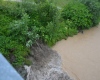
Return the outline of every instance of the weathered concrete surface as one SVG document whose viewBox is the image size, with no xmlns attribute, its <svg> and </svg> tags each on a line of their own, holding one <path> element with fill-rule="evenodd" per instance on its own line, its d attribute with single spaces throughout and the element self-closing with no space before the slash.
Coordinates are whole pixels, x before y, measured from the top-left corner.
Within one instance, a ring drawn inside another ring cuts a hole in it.
<svg viewBox="0 0 100 80">
<path fill-rule="evenodd" d="M 23 79 L 22 78 L 17 72 L 8 62 L 0 53 L 0 80 L 25 80 Z"/>
<path fill-rule="evenodd" d="M 63 71 L 61 65 L 62 65 L 61 61 L 61 57 L 55 52 L 51 50 L 51 49 L 46 46 L 45 46 L 42 44 L 38 44 L 34 46 L 31 48 L 31 56 L 30 54 L 31 58 L 30 58 L 33 63 L 34 64 L 28 67 L 29 66 L 25 66 L 25 69 L 26 67 L 28 73 L 27 76 L 27 80 L 73 80 L 71 79 L 70 78 L 67 74 L 67 73 Z"/>
</svg>

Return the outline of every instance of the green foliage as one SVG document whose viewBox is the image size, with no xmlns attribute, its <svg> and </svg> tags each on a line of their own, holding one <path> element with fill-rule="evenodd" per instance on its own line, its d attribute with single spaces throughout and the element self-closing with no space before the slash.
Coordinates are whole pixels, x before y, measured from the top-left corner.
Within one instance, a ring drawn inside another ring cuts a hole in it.
<svg viewBox="0 0 100 80">
<path fill-rule="evenodd" d="M 54 45 L 56 42 L 62 39 L 66 39 L 68 36 L 72 36 L 76 34 L 77 34 L 78 31 L 77 30 L 81 29 L 85 29 L 90 28 L 92 24 L 92 20 L 94 19 L 94 15 L 94 14 L 96 15 L 95 11 L 100 8 L 96 7 L 98 6 L 95 7 L 96 9 L 93 8 L 94 13 L 93 13 L 92 13 L 90 9 L 83 4 L 79 2 L 76 1 L 75 3 L 69 1 L 64 9 L 62 10 L 62 8 L 59 10 L 53 3 L 53 0 L 38 0 L 34 2 L 34 0 L 28 0 L 30 1 L 24 0 L 21 1 L 23 2 L 5 1 L 0 0 L 0 52 L 2 52 L 7 59 L 15 66 L 19 66 L 25 64 L 30 64 L 30 61 L 26 58 L 30 55 L 27 54 L 30 52 L 30 48 L 32 45 L 33 44 L 37 42 L 35 41 L 41 40 L 50 46 Z M 96 20 L 98 16 L 99 14 L 97 14 L 97 16 L 95 18 Z M 94 3 L 97 4 L 99 3 Z M 92 9 L 91 6 L 90 8 Z"/>
<path fill-rule="evenodd" d="M 100 20 L 100 0 L 78 0 L 80 1 L 88 7 L 88 9 L 93 16 L 92 15 L 92 19 L 93 25 L 91 26 L 94 26 L 98 24 L 99 24 Z"/>
<path fill-rule="evenodd" d="M 32 11 L 32 15 L 35 17 L 29 17 L 31 18 L 30 25 L 34 25 L 33 26 L 35 25 L 38 31 L 38 33 L 40 37 L 40 39 L 41 39 L 46 43 L 51 46 L 51 45 L 55 44 L 58 40 L 63 39 L 58 37 L 63 36 L 64 36 L 64 34 L 60 35 L 60 33 L 57 32 L 62 28 L 59 29 L 60 26 L 57 24 L 59 24 L 59 20 L 60 18 L 59 13 L 57 7 L 53 5 L 53 3 L 46 2 L 44 3 L 38 3 L 35 8 L 36 8 L 38 9 L 33 12 Z M 63 32 L 64 31 L 60 32 L 63 33 Z M 57 35 L 59 34 L 60 36 Z"/>
<path fill-rule="evenodd" d="M 4 1 L 0 2 L 0 11 L 5 14 L 10 16 L 11 17 L 15 18 L 19 18 L 23 15 L 21 14 L 25 11 L 21 8 L 21 3 L 12 1 Z"/>
<path fill-rule="evenodd" d="M 19 66 L 25 64 L 25 58 L 28 54 L 26 53 L 28 53 L 28 49 L 24 46 L 23 45 L 18 43 L 18 42 L 13 40 L 9 37 L 5 36 L 0 36 L 0 52 L 4 53 L 3 54 L 10 62 L 12 64 L 15 66 Z"/>
<path fill-rule="evenodd" d="M 7 16 L 4 14 L 0 14 L 0 35 L 8 35 L 7 32 L 9 31 L 7 31 L 9 23 L 12 21 L 12 18 L 8 16 Z"/>
<path fill-rule="evenodd" d="M 58 10 L 56 6 L 55 6 L 51 3 L 45 2 L 47 3 L 42 3 L 38 4 L 38 19 L 40 23 L 41 21 L 41 25 L 45 26 L 50 22 L 54 20 L 56 13 L 57 15 Z"/>
<path fill-rule="evenodd" d="M 51 23 L 48 23 L 48 25 L 45 27 L 42 26 L 42 27 L 40 27 L 40 29 L 39 29 L 39 33 L 42 40 L 48 44 L 51 45 L 51 43 L 54 43 L 50 41 L 52 40 L 53 37 L 53 34 L 52 31 L 55 31 L 53 30 L 54 29 L 54 26 L 52 22 Z M 51 42 L 51 43 L 50 43 Z"/>
<path fill-rule="evenodd" d="M 56 5 L 60 7 L 63 7 L 70 1 L 72 0 L 53 0 L 53 1 Z"/>
<path fill-rule="evenodd" d="M 67 36 L 72 36 L 78 33 L 78 31 L 76 27 L 72 21 L 68 20 L 66 20 L 65 23 L 68 27 L 66 28 L 68 28 L 67 31 Z"/>
<path fill-rule="evenodd" d="M 73 23 L 74 26 L 75 24 L 75 26 L 78 30 L 81 29 L 86 29 L 91 27 L 92 23 L 91 18 L 92 20 L 92 16 L 89 12 L 89 11 L 85 5 L 81 3 L 77 2 L 71 2 L 69 3 L 68 3 L 65 7 L 62 12 L 62 16 L 64 19 L 65 20 L 69 21 Z"/>
<path fill-rule="evenodd" d="M 40 35 L 43 41 L 50 46 L 54 45 L 56 42 L 66 37 L 66 31 L 67 31 L 64 26 L 58 26 L 56 27 L 53 22 L 49 22 L 51 23 L 47 23 L 49 24 L 45 27 L 40 27 Z"/>
<path fill-rule="evenodd" d="M 72 28 L 68 28 L 66 35 L 67 33 L 67 35 L 72 37 L 72 36 L 77 34 L 78 33 L 77 29 Z"/>
<path fill-rule="evenodd" d="M 1 19 L 0 17 L 0 21 L 2 22 L 0 25 L 0 33 L 1 31 L 0 36 L 0 52 L 2 52 L 7 59 L 15 66 L 19 66 L 23 64 L 25 64 L 25 58 L 28 54 L 28 52 L 29 52 L 27 47 L 24 45 L 25 43 L 24 41 L 27 39 L 26 32 L 25 32 L 27 28 L 27 21 L 28 23 L 27 19 L 28 21 L 27 17 L 28 17 L 25 13 L 24 16 L 22 18 L 22 22 L 21 20 L 17 21 L 10 22 L 13 20 L 11 18 L 7 17 L 8 16 L 2 14 L 1 16 L 0 14 Z"/>
<path fill-rule="evenodd" d="M 26 58 L 28 54 L 29 50 L 28 48 L 34 43 L 35 43 L 36 39 L 40 38 L 39 37 L 36 31 L 37 31 L 37 28 L 34 26 L 30 26 L 29 28 L 28 24 L 29 26 L 29 16 L 25 13 L 20 20 L 15 20 L 11 21 L 13 20 L 11 19 L 5 15 L 1 14 L 3 15 L 0 15 L 1 19 L 0 17 L 0 21 L 2 22 L 0 25 L 0 32 L 1 30 L 0 35 L 0 50 L 9 61 L 15 66 L 19 66 L 26 63 L 27 62 Z"/>
<path fill-rule="evenodd" d="M 0 2 L 0 10 L 2 13 L 5 13 L 6 15 L 9 15 L 10 17 L 13 17 L 14 19 L 20 19 L 22 17 L 23 13 L 26 13 L 32 16 L 32 13 L 33 15 L 36 13 L 37 14 L 35 11 L 35 10 L 37 11 L 37 5 L 32 1 L 30 2 L 25 0 L 22 0 L 22 2 L 15 2 L 15 1 L 2 1 Z M 33 14 L 34 13 L 34 14 Z"/>
<path fill-rule="evenodd" d="M 45 27 L 42 26 L 42 28 L 41 26 L 39 30 L 40 36 L 44 42 L 50 46 L 54 45 L 56 42 L 62 39 L 66 39 L 68 36 L 72 36 L 76 34 L 77 34 L 78 30 L 77 32 L 77 29 L 68 27 L 68 24 L 67 26 L 65 22 L 59 22 L 55 23 L 53 22 L 49 22 L 51 23 L 47 23 L 49 24 Z"/>
<path fill-rule="evenodd" d="M 18 40 L 18 42 L 25 44 L 26 40 L 27 42 L 27 37 L 26 37 L 28 32 L 28 28 L 29 16 L 26 14 L 24 14 L 21 19 L 22 20 L 14 20 L 14 21 L 10 23 L 9 32 L 10 36 L 15 40 Z"/>
<path fill-rule="evenodd" d="M 47 1 L 48 0 L 34 0 L 36 4 L 37 3 L 43 3 Z"/>
<path fill-rule="evenodd" d="M 66 30 L 67 32 L 66 24 L 64 22 L 60 22 L 60 17 L 61 19 L 60 12 L 57 10 L 56 14 L 54 15 L 53 16 L 54 19 L 50 22 L 48 22 L 46 26 L 40 26 L 39 31 L 40 38 L 47 44 L 50 46 L 54 45 L 56 42 L 62 39 L 67 37 L 67 36 L 66 32 L 67 34 Z"/>
</svg>

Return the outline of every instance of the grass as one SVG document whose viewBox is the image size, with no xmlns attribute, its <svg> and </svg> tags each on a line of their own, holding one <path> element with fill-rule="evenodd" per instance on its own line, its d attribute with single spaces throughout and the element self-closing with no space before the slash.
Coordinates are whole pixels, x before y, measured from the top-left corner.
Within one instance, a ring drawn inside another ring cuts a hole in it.
<svg viewBox="0 0 100 80">
<path fill-rule="evenodd" d="M 58 6 L 63 7 L 67 4 L 69 0 L 54 0 L 54 3 Z"/>
</svg>

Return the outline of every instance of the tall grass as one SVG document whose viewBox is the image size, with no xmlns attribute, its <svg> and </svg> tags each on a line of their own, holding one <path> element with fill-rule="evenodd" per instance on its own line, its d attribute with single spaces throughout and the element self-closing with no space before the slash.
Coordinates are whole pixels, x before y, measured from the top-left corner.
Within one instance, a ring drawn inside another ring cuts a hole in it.
<svg viewBox="0 0 100 80">
<path fill-rule="evenodd" d="M 68 2 L 70 0 L 56 0 L 52 1 L 58 6 L 61 7 L 65 6 Z"/>
</svg>

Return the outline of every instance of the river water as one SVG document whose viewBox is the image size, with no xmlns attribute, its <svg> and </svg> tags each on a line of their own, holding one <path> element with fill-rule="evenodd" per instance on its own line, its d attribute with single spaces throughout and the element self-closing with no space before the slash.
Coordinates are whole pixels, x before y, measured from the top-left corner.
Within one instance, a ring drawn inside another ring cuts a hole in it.
<svg viewBox="0 0 100 80">
<path fill-rule="evenodd" d="M 92 29 L 87 30 L 86 29 L 82 35 L 82 33 L 78 33 L 78 34 L 72 37 L 70 37 L 66 40 L 62 40 L 56 43 L 56 44 L 55 47 L 54 45 L 52 49 L 57 51 L 61 56 L 62 57 L 62 61 L 63 65 L 62 63 L 63 68 L 69 75 L 70 76 L 75 80 L 100 80 L 100 24 L 99 26 L 91 28 Z"/>
</svg>

